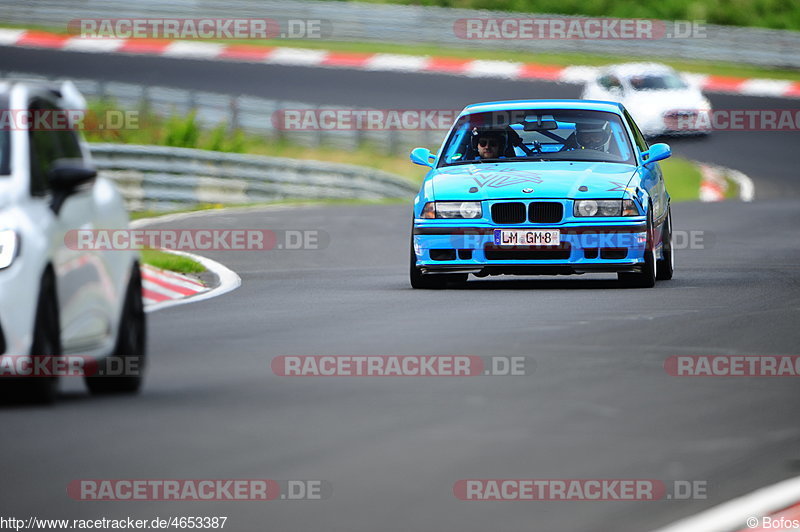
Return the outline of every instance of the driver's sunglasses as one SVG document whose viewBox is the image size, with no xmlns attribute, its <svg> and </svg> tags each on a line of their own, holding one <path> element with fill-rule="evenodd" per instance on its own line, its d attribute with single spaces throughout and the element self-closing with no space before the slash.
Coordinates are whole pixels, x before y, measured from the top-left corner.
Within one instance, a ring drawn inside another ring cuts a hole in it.
<svg viewBox="0 0 800 532">
<path fill-rule="evenodd" d="M 499 147 L 499 141 L 495 139 L 491 139 L 483 138 L 478 140 L 478 146 L 483 147 L 487 147 L 487 145 L 493 147 Z"/>
</svg>

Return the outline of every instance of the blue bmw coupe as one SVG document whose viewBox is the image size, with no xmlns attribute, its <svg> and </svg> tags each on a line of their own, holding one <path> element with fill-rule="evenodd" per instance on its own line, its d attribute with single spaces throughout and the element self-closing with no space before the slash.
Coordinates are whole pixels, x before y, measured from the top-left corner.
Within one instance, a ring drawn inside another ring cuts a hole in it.
<svg viewBox="0 0 800 532">
<path fill-rule="evenodd" d="M 442 288 L 467 281 L 469 273 L 479 277 L 494 275 L 578 274 L 590 272 L 615 272 L 623 286 L 650 287 L 673 276 L 672 224 L 669 197 L 658 162 L 672 155 L 668 145 L 660 143 L 649 146 L 627 111 L 620 103 L 579 100 L 521 100 L 474 104 L 463 109 L 436 155 L 423 147 L 412 150 L 411 161 L 430 168 L 415 199 L 410 258 L 410 281 L 413 288 Z"/>
</svg>

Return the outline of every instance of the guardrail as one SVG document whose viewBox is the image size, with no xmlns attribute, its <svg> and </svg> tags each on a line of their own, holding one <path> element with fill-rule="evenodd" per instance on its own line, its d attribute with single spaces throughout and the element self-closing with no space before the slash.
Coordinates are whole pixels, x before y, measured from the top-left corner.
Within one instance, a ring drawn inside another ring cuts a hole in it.
<svg viewBox="0 0 800 532">
<path fill-rule="evenodd" d="M 283 24 L 292 19 L 324 20 L 331 27 L 329 39 L 333 40 L 409 44 L 427 43 L 464 48 L 489 48 L 538 52 L 561 52 L 698 59 L 795 68 L 800 67 L 800 32 L 754 28 L 704 25 L 704 36 L 694 35 L 683 38 L 620 40 L 561 39 L 467 40 L 458 38 L 453 28 L 457 20 L 467 18 L 508 17 L 550 17 L 554 16 L 475 10 L 330 1 L 242 0 L 176 0 L 166 3 L 156 0 L 141 0 L 134 2 L 127 0 L 26 0 L 0 3 L 0 20 L 14 24 L 65 27 L 70 20 L 84 18 L 185 18 L 212 17 L 241 18 L 252 17 L 271 18 Z M 665 21 L 666 32 L 674 35 L 680 34 L 672 21 Z"/>
<path fill-rule="evenodd" d="M 373 199 L 403 197 L 411 197 L 418 187 L 402 177 L 378 170 L 358 166 L 283 158 L 226 153 L 203 150 L 169 147 L 96 143 L 90 145 L 95 165 L 101 175 L 113 179 L 120 187 L 129 209 L 163 211 L 204 203 L 245 204 L 288 199 Z"/>
</svg>

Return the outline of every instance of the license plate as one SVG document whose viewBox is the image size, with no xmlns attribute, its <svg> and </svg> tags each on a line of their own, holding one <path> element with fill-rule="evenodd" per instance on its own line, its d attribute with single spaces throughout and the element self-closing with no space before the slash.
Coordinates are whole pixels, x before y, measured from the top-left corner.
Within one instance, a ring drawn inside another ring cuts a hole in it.
<svg viewBox="0 0 800 532">
<path fill-rule="evenodd" d="M 516 230 L 494 229 L 494 244 L 498 246 L 556 246 L 560 245 L 560 230 Z"/>
</svg>

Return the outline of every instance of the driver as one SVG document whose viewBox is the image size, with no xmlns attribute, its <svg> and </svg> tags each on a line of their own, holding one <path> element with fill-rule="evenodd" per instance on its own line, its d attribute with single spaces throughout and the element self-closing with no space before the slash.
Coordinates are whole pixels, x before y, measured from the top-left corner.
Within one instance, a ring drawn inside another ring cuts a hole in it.
<svg viewBox="0 0 800 532">
<path fill-rule="evenodd" d="M 607 122 L 602 124 L 580 123 L 576 123 L 576 141 L 580 149 L 589 149 L 608 152 L 608 145 L 611 138 L 611 131 Z"/>
<path fill-rule="evenodd" d="M 496 130 L 486 129 L 478 129 L 477 127 L 472 129 L 471 140 L 473 152 L 477 151 L 478 158 L 483 159 L 491 159 L 498 158 L 505 152 L 506 144 L 506 136 L 501 132 Z"/>
</svg>

